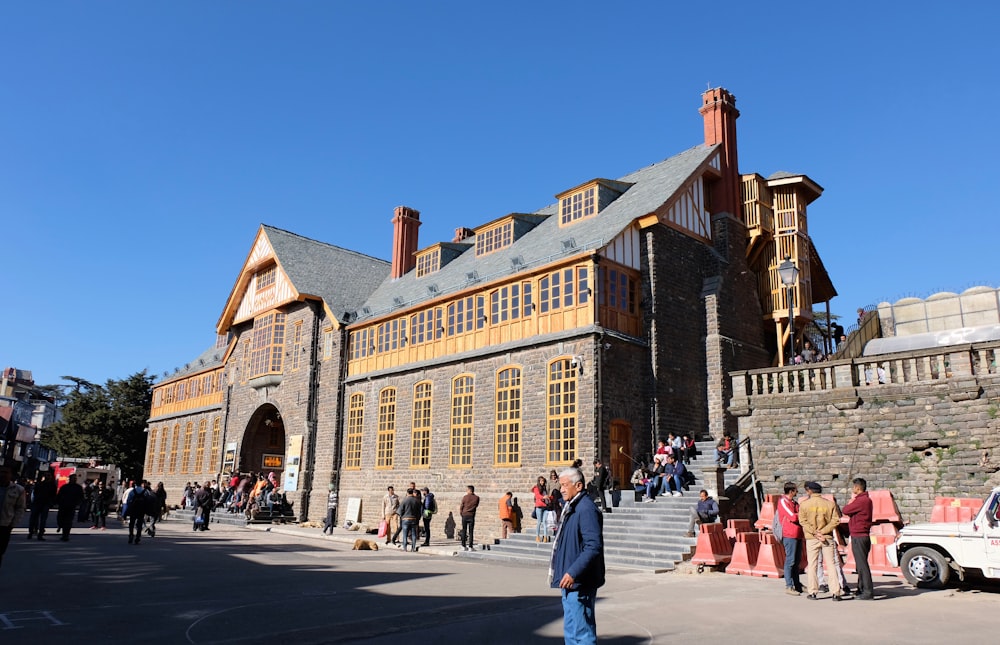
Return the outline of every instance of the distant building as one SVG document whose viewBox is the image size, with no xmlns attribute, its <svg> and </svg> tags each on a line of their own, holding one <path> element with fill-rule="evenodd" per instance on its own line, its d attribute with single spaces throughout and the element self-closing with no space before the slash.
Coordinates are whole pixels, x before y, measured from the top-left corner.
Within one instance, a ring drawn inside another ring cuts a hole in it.
<svg viewBox="0 0 1000 645">
<path fill-rule="evenodd" d="M 13 465 L 16 471 L 27 476 L 33 475 L 41 462 L 47 462 L 54 457 L 49 450 L 42 447 L 43 429 L 61 419 L 61 412 L 54 400 L 35 387 L 31 371 L 8 367 L 0 373 L 0 464 Z"/>
<path fill-rule="evenodd" d="M 556 190 L 556 202 L 532 213 L 510 213 L 456 230 L 453 240 L 419 246 L 420 212 L 402 205 L 394 211 L 391 263 L 262 225 L 217 323 L 218 344 L 154 387 L 145 475 L 178 492 L 185 481 L 202 480 L 232 469 L 281 474 L 302 519 L 322 518 L 326 486 L 338 485 L 341 499 L 362 498 L 364 517 L 370 521 L 386 486 L 416 482 L 434 490 L 442 510 L 455 506 L 468 483 L 488 499 L 511 489 L 527 494 L 539 474 L 601 457 L 619 482 L 628 483 L 632 458 L 645 454 L 669 431 L 705 438 L 738 429 L 727 410 L 730 371 L 772 365 L 788 345 L 789 299 L 776 267 L 788 255 L 800 270 L 790 300 L 797 329 L 812 319 L 812 306 L 837 295 L 808 234 L 806 208 L 823 190 L 803 174 L 739 175 L 737 164 L 735 97 L 720 87 L 703 94 L 704 143 L 617 179 L 596 178 Z"/>
</svg>

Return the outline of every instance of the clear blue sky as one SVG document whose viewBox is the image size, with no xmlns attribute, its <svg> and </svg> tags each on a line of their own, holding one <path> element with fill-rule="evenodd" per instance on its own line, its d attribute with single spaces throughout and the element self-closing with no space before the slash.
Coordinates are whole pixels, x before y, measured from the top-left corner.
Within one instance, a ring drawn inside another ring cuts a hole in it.
<svg viewBox="0 0 1000 645">
<path fill-rule="evenodd" d="M 740 171 L 768 174 L 781 170 L 807 174 L 826 191 L 810 208 L 810 232 L 839 292 L 831 308 L 852 322 L 857 305 L 984 284 L 998 287 L 996 258 L 1000 233 L 996 206 L 1000 46 L 997 3 L 893 3 L 467 2 L 90 2 L 4 2 L 0 15 L 0 230 L 3 242 L 5 299 L 0 324 L 0 364 L 31 370 L 40 385 L 71 375 L 102 383 L 146 369 L 157 375 L 186 363 L 214 342 L 215 325 L 261 222 L 388 260 L 393 207 L 404 204 L 421 210 L 420 246 L 450 239 L 456 227 L 477 225 L 512 211 L 533 211 L 551 203 L 555 194 L 594 177 L 617 177 L 703 142 L 699 97 L 708 85 L 726 87 L 737 96 Z"/>
</svg>

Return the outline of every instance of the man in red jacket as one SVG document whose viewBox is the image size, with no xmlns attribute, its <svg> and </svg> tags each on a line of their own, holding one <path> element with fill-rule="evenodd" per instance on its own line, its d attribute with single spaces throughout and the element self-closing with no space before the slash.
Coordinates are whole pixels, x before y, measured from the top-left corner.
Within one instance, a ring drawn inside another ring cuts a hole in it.
<svg viewBox="0 0 1000 645">
<path fill-rule="evenodd" d="M 782 536 L 782 542 L 785 552 L 784 575 L 786 586 L 786 593 L 797 596 L 801 595 L 802 587 L 799 577 L 799 564 L 801 557 L 801 551 L 803 532 L 798 520 L 799 505 L 796 500 L 797 488 L 795 482 L 785 482 L 784 487 L 784 495 L 778 499 L 776 511 L 781 524 Z"/>
<path fill-rule="evenodd" d="M 868 561 L 868 557 L 871 547 L 870 529 L 872 524 L 873 504 L 868 494 L 866 479 L 856 478 L 852 481 L 854 497 L 842 510 L 843 514 L 849 517 L 850 542 L 856 565 L 858 580 L 858 592 L 857 599 L 862 600 L 874 600 L 872 577 Z"/>
</svg>

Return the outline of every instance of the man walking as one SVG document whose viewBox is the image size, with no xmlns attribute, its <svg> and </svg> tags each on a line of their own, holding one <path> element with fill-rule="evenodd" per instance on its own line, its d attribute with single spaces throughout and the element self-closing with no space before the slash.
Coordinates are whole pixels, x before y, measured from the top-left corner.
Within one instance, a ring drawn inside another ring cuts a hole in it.
<svg viewBox="0 0 1000 645">
<path fill-rule="evenodd" d="M 14 527 L 19 523 L 25 512 L 25 489 L 13 480 L 12 470 L 6 466 L 0 466 L 0 565 L 1 567 L 4 554 L 9 544 L 11 533 Z"/>
<path fill-rule="evenodd" d="M 128 498 L 128 504 L 125 512 L 126 516 L 129 520 L 129 533 L 128 544 L 140 544 L 145 518 L 149 504 L 147 503 L 146 492 L 141 481 L 135 481 L 134 486 Z"/>
<path fill-rule="evenodd" d="M 856 478 L 852 481 L 854 497 L 842 510 L 849 518 L 849 525 L 851 548 L 856 564 L 858 593 L 857 598 L 861 600 L 874 600 L 874 595 L 872 577 L 868 561 L 868 557 L 871 547 L 870 529 L 872 524 L 873 504 L 868 494 L 866 480 L 862 478 Z"/>
<path fill-rule="evenodd" d="M 211 483 L 207 481 L 194 493 L 194 500 L 195 518 L 193 530 L 198 530 L 205 531 L 210 530 L 208 526 L 211 512 L 214 507 L 214 500 L 211 488 Z M 200 516 L 201 522 L 197 522 Z"/>
<path fill-rule="evenodd" d="M 783 489 L 785 494 L 779 498 L 776 510 L 781 527 L 781 538 L 785 553 L 784 574 L 787 594 L 797 596 L 801 594 L 801 583 L 799 577 L 799 564 L 801 557 L 801 550 L 803 531 L 799 523 L 799 505 L 796 500 L 797 488 L 795 482 L 786 482 Z"/>
<path fill-rule="evenodd" d="M 403 535 L 402 549 L 405 552 L 409 543 L 411 552 L 416 552 L 418 548 L 417 526 L 422 512 L 422 506 L 420 501 L 417 497 L 417 491 L 413 488 L 408 488 L 405 495 L 400 502 L 398 509 Z"/>
<path fill-rule="evenodd" d="M 840 582 L 836 568 L 835 551 L 835 543 L 832 536 L 839 523 L 840 517 L 834 503 L 821 497 L 822 489 L 821 485 L 815 482 L 807 482 L 805 486 L 810 496 L 799 507 L 799 521 L 806 540 L 808 598 L 816 601 L 819 588 L 817 569 L 817 560 L 821 551 L 827 571 L 829 587 L 834 601 L 842 601 Z"/>
<path fill-rule="evenodd" d="M 600 459 L 594 459 L 596 497 L 597 505 L 603 512 L 607 512 L 605 496 L 605 491 L 611 488 L 611 475 L 607 467 L 605 467 Z"/>
<path fill-rule="evenodd" d="M 39 540 L 43 540 L 50 508 L 56 497 L 56 488 L 52 477 L 47 473 L 43 473 L 32 490 L 32 498 L 28 537 L 30 539 L 37 534 Z"/>
<path fill-rule="evenodd" d="M 82 486 L 76 483 L 77 476 L 74 474 L 69 476 L 69 481 L 60 488 L 55 499 L 58 507 L 57 518 L 57 525 L 62 534 L 60 541 L 68 541 L 75 518 L 76 509 L 84 498 L 84 492 Z"/>
<path fill-rule="evenodd" d="M 473 485 L 467 485 L 467 492 L 461 501 L 460 508 L 460 514 L 462 522 L 461 537 L 463 550 L 472 551 L 474 546 L 474 532 L 476 512 L 480 499 L 475 493 L 475 489 Z"/>
<path fill-rule="evenodd" d="M 566 644 L 595 644 L 597 640 L 595 608 L 596 592 L 605 583 L 605 566 L 603 548 L 603 515 L 585 493 L 585 484 L 582 472 L 574 467 L 561 472 L 559 479 L 562 495 L 566 502 L 563 509 L 561 523 L 554 542 L 549 573 L 550 587 L 561 589 L 562 602 L 564 613 L 564 639 Z"/>
</svg>

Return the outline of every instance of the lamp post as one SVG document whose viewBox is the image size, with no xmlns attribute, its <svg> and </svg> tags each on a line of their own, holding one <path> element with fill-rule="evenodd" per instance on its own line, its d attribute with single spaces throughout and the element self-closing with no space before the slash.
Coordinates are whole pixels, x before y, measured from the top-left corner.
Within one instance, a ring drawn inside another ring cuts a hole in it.
<svg viewBox="0 0 1000 645">
<path fill-rule="evenodd" d="M 790 256 L 786 255 L 783 262 L 776 268 L 782 283 L 785 287 L 788 304 L 789 344 L 788 364 L 794 364 L 794 327 L 792 293 L 792 288 L 797 280 L 799 270 L 791 260 Z"/>
</svg>

